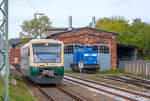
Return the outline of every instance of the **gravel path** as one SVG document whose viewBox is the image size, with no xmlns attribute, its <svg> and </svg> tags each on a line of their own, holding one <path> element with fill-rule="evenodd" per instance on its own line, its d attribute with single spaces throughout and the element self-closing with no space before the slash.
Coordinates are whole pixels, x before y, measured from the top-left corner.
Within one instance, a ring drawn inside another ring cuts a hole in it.
<svg viewBox="0 0 150 101">
<path fill-rule="evenodd" d="M 150 99 L 139 96 L 132 94 L 131 94 L 121 91 L 114 89 L 103 86 L 95 84 L 81 80 L 74 78 L 66 76 L 65 77 L 70 79 L 73 80 L 86 84 L 90 85 L 91 86 L 92 86 L 106 90 L 114 93 L 126 96 L 130 98 L 135 99 L 139 101 L 150 101 Z M 120 99 L 116 96 L 112 96 L 112 95 L 110 96 L 116 99 L 123 100 L 121 99 Z M 108 95 L 108 94 L 107 93 L 107 95 Z M 150 95 L 150 94 L 149 93 L 149 95 Z"/>
<path fill-rule="evenodd" d="M 84 87 L 77 85 L 79 84 L 74 84 L 70 82 L 65 81 L 63 80 L 61 84 L 62 86 L 74 93 L 81 96 L 82 97 L 88 100 L 89 101 L 119 101 L 115 99 L 113 99 L 113 98 L 99 93 L 94 91 L 92 91 L 86 88 L 86 90 Z"/>
<path fill-rule="evenodd" d="M 42 87 L 43 90 L 50 95 L 55 99 L 58 101 L 77 101 L 75 99 L 67 95 L 55 87 Z"/>
</svg>

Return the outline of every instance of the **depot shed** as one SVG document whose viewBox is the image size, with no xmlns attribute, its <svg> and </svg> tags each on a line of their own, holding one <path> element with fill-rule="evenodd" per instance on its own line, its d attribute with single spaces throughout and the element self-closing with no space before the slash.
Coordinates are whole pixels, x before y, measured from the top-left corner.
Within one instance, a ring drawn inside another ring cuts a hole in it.
<svg viewBox="0 0 150 101">
<path fill-rule="evenodd" d="M 119 61 L 136 61 L 137 59 L 137 47 L 129 45 L 117 44 L 117 63 L 119 66 Z"/>
<path fill-rule="evenodd" d="M 65 70 L 70 70 L 70 63 L 74 62 L 73 61 L 73 53 L 76 48 L 76 47 L 81 46 L 89 46 L 93 47 L 93 49 L 97 51 L 98 55 L 97 61 L 98 59 L 98 64 L 100 64 L 100 70 L 107 70 L 116 69 L 117 65 L 117 51 L 116 40 L 116 36 L 120 34 L 113 32 L 111 32 L 94 28 L 86 27 L 82 27 L 84 28 L 80 28 L 68 30 L 63 32 L 59 32 L 51 35 L 46 38 L 49 39 L 54 39 L 63 41 L 65 46 L 64 51 L 64 59 L 65 65 L 64 63 Z M 47 28 L 47 32 L 48 34 L 48 30 Z"/>
</svg>

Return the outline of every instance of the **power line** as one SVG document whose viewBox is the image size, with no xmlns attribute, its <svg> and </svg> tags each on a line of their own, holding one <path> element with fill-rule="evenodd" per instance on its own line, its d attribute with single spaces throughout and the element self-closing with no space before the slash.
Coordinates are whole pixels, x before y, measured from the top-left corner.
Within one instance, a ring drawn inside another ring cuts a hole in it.
<svg viewBox="0 0 150 101">
<path fill-rule="evenodd" d="M 30 1 L 31 0 L 26 0 L 27 2 L 35 12 L 38 12 L 36 8 L 34 7 Z"/>
<path fill-rule="evenodd" d="M 33 17 L 31 16 L 26 16 L 28 17 L 24 17 L 16 19 L 18 23 L 19 20 L 20 21 L 30 19 Z M 15 22 L 16 22 L 16 21 L 15 20 Z"/>
</svg>

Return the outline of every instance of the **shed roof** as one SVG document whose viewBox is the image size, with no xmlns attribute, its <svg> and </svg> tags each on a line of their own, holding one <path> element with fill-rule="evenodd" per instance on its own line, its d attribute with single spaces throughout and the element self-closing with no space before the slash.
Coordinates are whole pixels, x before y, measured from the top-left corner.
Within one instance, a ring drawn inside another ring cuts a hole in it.
<svg viewBox="0 0 150 101">
<path fill-rule="evenodd" d="M 58 30 L 62 30 L 67 31 L 69 29 L 65 27 L 53 27 L 51 28 L 46 28 L 46 31 L 50 31 L 53 30 L 51 31 Z M 73 27 L 72 27 L 72 29 L 78 29 Z"/>
<path fill-rule="evenodd" d="M 90 29 L 99 31 L 111 33 L 117 35 L 119 35 L 119 33 L 109 31 L 103 30 L 96 28 L 87 27 L 84 27 L 80 28 L 74 28 L 71 30 L 67 30 L 63 32 L 61 32 L 55 33 L 45 38 L 48 38 L 52 36 L 65 33 L 69 32 L 78 31 L 76 30 L 87 29 L 85 28 Z"/>
<path fill-rule="evenodd" d="M 128 45 L 126 45 L 118 43 L 117 46 L 117 48 L 121 48 L 120 47 L 124 48 L 128 48 L 137 49 L 139 47 Z"/>
<path fill-rule="evenodd" d="M 21 39 L 19 38 L 13 38 L 9 40 L 9 44 L 13 45 L 17 45 L 21 43 Z"/>
<path fill-rule="evenodd" d="M 46 31 L 51 30 L 64 30 L 64 31 L 68 29 L 69 28 L 59 27 L 54 27 L 52 28 L 46 28 Z"/>
</svg>

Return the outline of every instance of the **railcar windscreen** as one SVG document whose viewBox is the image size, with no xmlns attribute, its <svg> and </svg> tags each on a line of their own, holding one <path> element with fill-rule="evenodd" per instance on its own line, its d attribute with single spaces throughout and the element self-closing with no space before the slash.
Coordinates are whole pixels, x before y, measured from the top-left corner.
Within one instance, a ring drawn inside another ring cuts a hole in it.
<svg viewBox="0 0 150 101">
<path fill-rule="evenodd" d="M 33 43 L 32 46 L 33 47 L 34 63 L 60 63 L 61 61 L 61 44 L 55 43 Z"/>
</svg>

